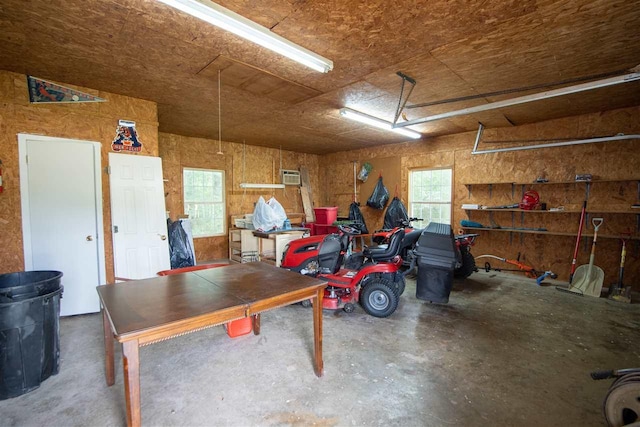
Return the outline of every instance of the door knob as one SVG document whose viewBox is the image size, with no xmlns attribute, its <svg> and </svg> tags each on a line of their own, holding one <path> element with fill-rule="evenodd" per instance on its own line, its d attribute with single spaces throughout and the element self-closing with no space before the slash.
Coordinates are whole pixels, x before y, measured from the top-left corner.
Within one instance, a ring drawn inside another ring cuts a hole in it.
<svg viewBox="0 0 640 427">
<path fill-rule="evenodd" d="M 93 241 L 93 237 L 91 235 L 87 235 L 89 236 L 86 236 L 86 241 Z"/>
<path fill-rule="evenodd" d="M 162 241 L 163 239 L 163 241 L 166 240 L 166 235 L 159 235 Z"/>
</svg>

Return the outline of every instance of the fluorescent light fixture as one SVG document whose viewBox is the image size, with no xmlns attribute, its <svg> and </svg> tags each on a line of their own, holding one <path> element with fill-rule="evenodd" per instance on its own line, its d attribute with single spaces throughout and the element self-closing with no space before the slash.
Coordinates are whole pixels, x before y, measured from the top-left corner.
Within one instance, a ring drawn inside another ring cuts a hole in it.
<svg viewBox="0 0 640 427">
<path fill-rule="evenodd" d="M 208 0 L 157 0 L 163 3 L 202 20 L 246 39 L 300 63 L 317 71 L 325 73 L 333 69 L 333 62 L 274 33 L 270 30 L 230 10 Z"/>
<path fill-rule="evenodd" d="M 394 128 L 392 123 L 345 107 L 345 108 L 340 109 L 340 113 L 343 117 L 360 122 L 361 123 L 403 135 L 413 139 L 418 139 L 422 137 L 420 133 L 404 128 Z"/>
<path fill-rule="evenodd" d="M 284 189 L 286 185 L 282 184 L 269 184 L 249 183 L 241 183 L 239 188 L 244 188 L 244 189 L 248 188 L 265 189 Z"/>
</svg>

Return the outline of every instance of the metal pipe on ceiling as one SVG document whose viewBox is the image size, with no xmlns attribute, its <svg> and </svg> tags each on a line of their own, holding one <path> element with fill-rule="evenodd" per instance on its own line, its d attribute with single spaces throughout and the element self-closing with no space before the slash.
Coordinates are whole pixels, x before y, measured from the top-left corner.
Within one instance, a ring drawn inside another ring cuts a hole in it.
<svg viewBox="0 0 640 427">
<path fill-rule="evenodd" d="M 406 105 L 406 109 L 411 109 L 427 107 L 431 106 L 458 102 L 488 97 L 505 95 L 513 93 L 529 91 L 570 84 L 574 83 L 583 82 L 590 80 L 606 78 L 627 73 L 634 70 L 624 70 L 576 78 L 566 80 L 523 87 L 509 89 L 472 95 L 446 99 L 410 105 Z"/>
<path fill-rule="evenodd" d="M 486 111 L 555 97 L 586 91 L 634 81 L 640 80 L 640 72 L 633 72 L 627 74 L 566 87 L 557 89 L 495 102 L 434 115 L 399 123 L 394 124 L 393 128 L 405 127 L 428 122 Z"/>
<path fill-rule="evenodd" d="M 632 134 L 630 135 L 620 134 L 609 136 L 584 139 L 544 144 L 533 145 L 483 150 L 477 150 L 478 145 L 484 129 L 484 125 L 480 122 L 473 150 L 472 150 L 471 154 L 486 154 L 493 153 L 517 151 L 565 146 L 578 145 L 592 143 L 612 141 L 616 141 L 636 139 L 640 139 L 640 134 Z"/>
</svg>

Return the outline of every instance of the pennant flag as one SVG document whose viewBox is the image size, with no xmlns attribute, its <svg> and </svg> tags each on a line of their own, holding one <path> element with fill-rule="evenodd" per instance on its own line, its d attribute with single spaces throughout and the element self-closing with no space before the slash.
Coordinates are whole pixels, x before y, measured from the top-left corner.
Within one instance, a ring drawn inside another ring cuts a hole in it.
<svg viewBox="0 0 640 427">
<path fill-rule="evenodd" d="M 27 75 L 30 103 L 67 103 L 90 102 L 105 102 L 105 99 L 69 88 L 52 82 Z"/>
</svg>

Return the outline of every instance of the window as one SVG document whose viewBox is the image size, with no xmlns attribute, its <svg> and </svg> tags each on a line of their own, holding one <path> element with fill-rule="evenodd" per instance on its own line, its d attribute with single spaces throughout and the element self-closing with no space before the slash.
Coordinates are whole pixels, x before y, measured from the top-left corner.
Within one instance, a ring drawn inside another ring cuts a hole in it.
<svg viewBox="0 0 640 427">
<path fill-rule="evenodd" d="M 452 169 L 425 169 L 410 171 L 409 176 L 409 216 L 423 219 L 412 224 L 419 229 L 425 227 L 431 222 L 450 224 L 451 222 L 452 184 Z"/>
<path fill-rule="evenodd" d="M 183 175 L 184 207 L 184 213 L 189 215 L 192 226 L 193 237 L 217 236 L 226 234 L 225 219 L 225 196 L 224 171 L 188 168 L 183 168 Z"/>
</svg>

